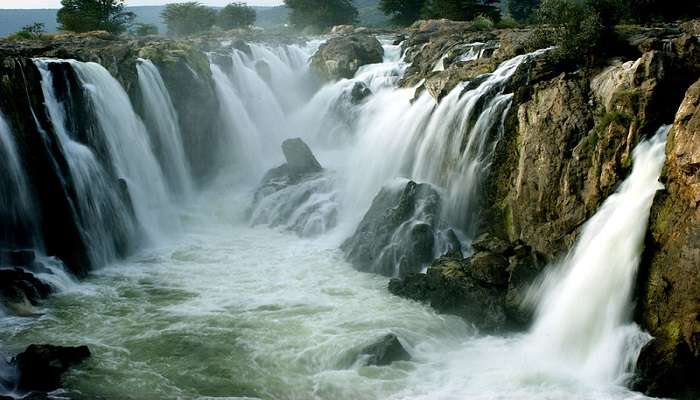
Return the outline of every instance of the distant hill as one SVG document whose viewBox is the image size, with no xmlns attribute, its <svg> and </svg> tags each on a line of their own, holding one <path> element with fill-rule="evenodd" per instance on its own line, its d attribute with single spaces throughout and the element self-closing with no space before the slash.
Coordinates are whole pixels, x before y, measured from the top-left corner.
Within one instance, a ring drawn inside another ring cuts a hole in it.
<svg viewBox="0 0 700 400">
<path fill-rule="evenodd" d="M 56 14 L 56 9 L 34 9 L 18 10 L 0 9 L 0 37 L 15 33 L 24 26 L 37 22 L 44 23 L 48 32 L 57 32 Z M 360 25 L 373 27 L 386 25 L 389 20 L 378 8 L 378 0 L 352 0 L 358 9 L 360 20 Z M 269 28 L 286 24 L 288 19 L 288 10 L 285 6 L 267 7 L 256 7 L 257 17 L 257 25 L 264 28 Z M 157 25 L 161 33 L 165 33 L 165 26 L 159 16 L 165 6 L 137 6 L 126 8 L 137 15 L 137 22 Z"/>
</svg>

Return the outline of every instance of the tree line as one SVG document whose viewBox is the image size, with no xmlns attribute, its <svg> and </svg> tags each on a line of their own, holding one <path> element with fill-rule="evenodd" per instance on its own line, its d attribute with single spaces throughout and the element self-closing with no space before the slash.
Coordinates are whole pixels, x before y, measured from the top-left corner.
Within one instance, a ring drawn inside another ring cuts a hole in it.
<svg viewBox="0 0 700 400">
<path fill-rule="evenodd" d="M 541 37 L 564 37 L 566 43 L 572 43 L 572 53 L 578 47 L 589 48 L 604 42 L 612 27 L 622 21 L 637 23 L 672 20 L 700 15 L 700 1 L 696 0 L 379 0 L 378 5 L 380 10 L 390 17 L 395 25 L 406 26 L 420 19 L 444 18 L 459 21 L 473 21 L 476 29 L 491 29 L 506 15 L 500 26 L 506 27 L 530 24 L 546 25 L 550 28 Z M 61 0 L 62 7 L 57 14 L 60 30 L 82 32 L 102 30 L 117 34 L 128 32 L 138 36 L 159 34 L 155 25 L 133 23 L 137 15 L 126 10 L 124 0 Z M 169 35 L 180 36 L 196 34 L 216 28 L 225 30 L 250 27 L 256 22 L 256 10 L 242 2 L 234 2 L 218 10 L 195 1 L 167 4 L 161 15 Z M 358 11 L 351 0 L 283 0 L 289 11 L 289 23 L 298 30 L 312 27 L 324 29 L 337 25 L 354 24 L 358 22 Z M 15 35 L 20 38 L 37 38 L 43 34 L 41 23 L 27 26 Z"/>
</svg>

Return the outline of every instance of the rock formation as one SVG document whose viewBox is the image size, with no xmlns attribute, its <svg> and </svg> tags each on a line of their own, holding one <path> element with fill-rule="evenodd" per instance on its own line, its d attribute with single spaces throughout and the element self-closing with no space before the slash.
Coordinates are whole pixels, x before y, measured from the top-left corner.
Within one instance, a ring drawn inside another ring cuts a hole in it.
<svg viewBox="0 0 700 400">
<path fill-rule="evenodd" d="M 321 77 L 326 80 L 335 80 L 343 78 L 352 78 L 360 67 L 367 64 L 378 63 L 382 62 L 384 51 L 379 41 L 373 36 L 365 34 L 355 34 L 351 35 L 336 37 L 323 44 L 312 58 L 311 68 Z"/>
</svg>

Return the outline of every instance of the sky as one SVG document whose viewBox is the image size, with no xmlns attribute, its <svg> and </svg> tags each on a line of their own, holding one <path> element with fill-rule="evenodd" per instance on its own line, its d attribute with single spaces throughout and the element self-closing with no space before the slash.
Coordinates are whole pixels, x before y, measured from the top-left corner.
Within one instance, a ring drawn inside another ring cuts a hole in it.
<svg viewBox="0 0 700 400">
<path fill-rule="evenodd" d="M 0 9 L 18 9 L 41 8 L 60 8 L 60 0 L 0 0 Z M 170 3 L 187 1 L 185 0 L 126 0 L 125 3 L 127 6 L 160 5 Z M 245 2 L 250 5 L 265 6 L 272 6 L 282 4 L 282 0 L 236 0 Z M 200 3 L 213 6 L 222 6 L 235 1 L 233 0 L 198 0 Z"/>
</svg>

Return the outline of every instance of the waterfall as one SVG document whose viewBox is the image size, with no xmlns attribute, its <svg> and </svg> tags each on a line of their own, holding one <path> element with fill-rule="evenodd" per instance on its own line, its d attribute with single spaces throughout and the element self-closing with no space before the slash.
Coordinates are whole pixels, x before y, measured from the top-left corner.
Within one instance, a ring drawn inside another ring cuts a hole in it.
<svg viewBox="0 0 700 400">
<path fill-rule="evenodd" d="M 11 246 L 22 245 L 29 245 L 36 240 L 37 224 L 37 218 L 33 210 L 33 200 L 10 127 L 0 111 L 0 222 L 0 246 L 7 245 Z"/>
<path fill-rule="evenodd" d="M 65 107 L 58 99 L 53 82 L 53 75 L 49 67 L 53 63 L 61 61 L 45 60 L 35 60 L 35 64 L 39 70 L 42 78 L 41 84 L 46 110 L 51 121 L 53 129 L 67 163 L 76 198 L 76 207 L 79 214 L 81 231 L 85 237 L 90 259 L 93 265 L 104 265 L 115 258 L 125 244 L 120 236 L 132 235 L 134 230 L 129 209 L 120 193 L 115 189 L 117 183 L 102 166 L 91 148 L 75 139 L 76 135 L 68 130 L 68 118 Z"/>
<path fill-rule="evenodd" d="M 494 149 L 502 133 L 504 119 L 511 105 L 512 94 L 506 93 L 510 79 L 520 65 L 547 50 L 542 50 L 529 54 L 518 56 L 503 63 L 493 72 L 457 86 L 438 103 L 425 91 L 412 101 L 414 89 L 381 89 L 361 108 L 360 117 L 355 129 L 357 141 L 350 152 L 346 167 L 349 171 L 345 194 L 344 209 L 353 215 L 346 215 L 349 226 L 354 226 L 380 187 L 390 179 L 399 176 L 433 184 L 446 190 L 443 209 L 444 218 L 457 228 L 468 232 L 475 227 L 474 219 L 478 209 L 478 189 L 489 168 Z"/>
<path fill-rule="evenodd" d="M 136 66 L 139 84 L 144 105 L 144 116 L 152 137 L 154 150 L 162 166 L 170 187 L 174 193 L 187 197 L 192 194 L 193 186 L 189 165 L 184 152 L 180 127 L 177 114 L 164 82 L 156 66 L 149 60 L 139 59 Z"/>
<path fill-rule="evenodd" d="M 633 152 L 634 165 L 631 174 L 603 204 L 597 212 L 584 226 L 579 239 L 560 267 L 547 274 L 540 290 L 536 313 L 536 320 L 527 344 L 553 362 L 574 370 L 578 376 L 609 382 L 624 378 L 648 337 L 631 323 L 631 294 L 641 254 L 651 206 L 656 192 L 664 187 L 658 181 L 665 159 L 665 142 L 669 126 L 664 126 L 652 139 L 640 143 Z"/>
<path fill-rule="evenodd" d="M 91 104 L 95 118 L 103 136 L 111 165 L 119 178 L 124 180 L 137 220 L 149 239 L 153 240 L 173 229 L 179 229 L 173 213 L 164 175 L 153 152 L 146 127 L 134 110 L 127 94 L 121 85 L 105 68 L 98 64 L 68 61 L 76 73 Z"/>
</svg>

